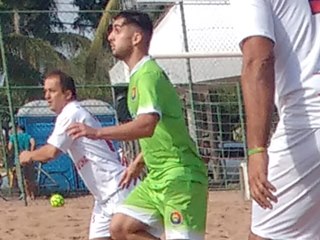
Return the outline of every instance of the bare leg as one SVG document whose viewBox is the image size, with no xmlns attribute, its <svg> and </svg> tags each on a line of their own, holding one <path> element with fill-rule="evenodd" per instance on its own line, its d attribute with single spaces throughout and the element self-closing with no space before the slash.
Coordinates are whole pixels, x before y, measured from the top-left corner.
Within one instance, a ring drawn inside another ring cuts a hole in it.
<svg viewBox="0 0 320 240">
<path fill-rule="evenodd" d="M 104 238 L 96 238 L 91 240 L 112 240 L 112 238 L 108 237 Z"/>
<path fill-rule="evenodd" d="M 251 232 L 250 232 L 248 240 L 269 240 L 271 239 L 266 239 L 258 236 Z"/>
<path fill-rule="evenodd" d="M 30 200 L 34 200 L 35 199 L 34 190 L 32 183 L 27 179 L 26 178 L 24 182 L 25 184 L 25 191 L 27 196 Z"/>
<path fill-rule="evenodd" d="M 139 221 L 133 218 L 123 214 L 118 213 L 113 216 L 110 228 L 111 231 L 112 239 L 117 240 L 159 240 L 161 239 L 155 237 L 149 233 L 147 231 L 147 226 Z"/>
<path fill-rule="evenodd" d="M 25 187 L 27 196 L 32 200 L 36 199 L 35 198 L 35 194 L 36 188 L 34 178 L 35 178 L 34 167 L 32 164 L 23 167 L 23 171 L 25 180 Z"/>
</svg>

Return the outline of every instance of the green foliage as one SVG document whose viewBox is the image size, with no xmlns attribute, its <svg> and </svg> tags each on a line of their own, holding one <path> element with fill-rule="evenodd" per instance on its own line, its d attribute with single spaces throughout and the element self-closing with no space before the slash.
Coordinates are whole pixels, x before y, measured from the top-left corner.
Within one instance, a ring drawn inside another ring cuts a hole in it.
<svg viewBox="0 0 320 240">
<path fill-rule="evenodd" d="M 44 14 L 40 12 L 27 13 L 19 13 L 20 22 L 19 22 L 21 34 L 28 36 L 33 36 L 45 39 L 48 34 L 53 32 L 55 28 L 56 29 L 62 29 L 63 25 L 59 19 L 56 11 L 53 11 L 48 14 Z M 54 0 L 39 1 L 37 0 L 3 0 L 0 6 L 0 11 L 9 10 L 21 11 L 32 10 L 56 10 L 56 5 Z M 13 21 L 14 13 L 5 13 L 1 15 L 1 20 L 4 31 L 4 34 L 9 34 L 14 32 L 14 28 Z"/>
<path fill-rule="evenodd" d="M 4 37 L 4 41 L 6 50 L 8 54 L 18 57 L 23 61 L 28 62 L 34 69 L 41 73 L 41 69 L 45 70 L 54 68 L 59 67 L 63 67 L 63 56 L 58 53 L 50 44 L 49 42 L 39 38 L 33 38 L 22 35 L 13 34 Z"/>
<path fill-rule="evenodd" d="M 42 75 L 36 70 L 26 61 L 21 60 L 20 58 L 16 56 L 11 54 L 7 54 L 7 62 L 9 63 L 7 67 L 8 71 L 8 77 L 9 75 L 11 82 L 9 83 L 13 86 L 23 85 L 32 86 L 38 85 L 41 81 Z M 1 64 L 1 68 L 2 70 L 2 66 Z"/>
<path fill-rule="evenodd" d="M 56 33 L 50 33 L 46 38 L 55 49 L 63 54 L 66 58 L 70 59 L 76 57 L 81 53 L 88 50 L 90 46 L 91 42 L 91 40 L 84 36 L 78 34 L 67 32 L 60 32 Z"/>
<path fill-rule="evenodd" d="M 102 47 L 97 51 L 95 56 L 96 64 L 92 75 L 88 78 L 85 74 L 87 60 L 90 52 L 92 40 L 80 34 L 72 33 L 64 27 L 58 18 L 57 11 L 46 11 L 49 10 L 56 10 L 56 6 L 54 0 L 44 1 L 29 0 L 25 1 L 13 1 L 5 0 L 0 7 L 0 18 L 3 31 L 3 38 L 9 81 L 12 88 L 11 93 L 15 110 L 24 104 L 29 101 L 43 98 L 41 86 L 44 73 L 53 69 L 59 68 L 72 76 L 78 85 L 107 84 L 109 78 L 108 71 L 113 62 L 113 58 L 101 40 Z M 79 89 L 81 98 L 97 98 L 103 100 L 111 100 L 112 96 L 110 88 L 82 88 Z M 92 27 L 97 26 L 106 3 L 107 2 L 99 1 L 100 7 L 88 5 L 90 1 L 83 1 L 80 9 L 87 10 L 100 9 L 100 13 L 93 18 L 87 14 L 80 13 L 78 20 L 88 18 L 91 22 Z M 0 90 L 0 108 L 8 108 L 6 92 Z M 3 67 L 0 63 L 0 73 L 3 74 Z M 32 10 L 47 10 L 43 12 L 35 11 Z M 1 13 L 1 9 L 7 11 Z M 117 4 L 117 0 L 113 2 Z M 78 21 L 82 23 L 84 20 Z"/>
<path fill-rule="evenodd" d="M 119 4 L 118 0 L 110 0 L 105 7 L 105 9 L 101 18 L 99 22 L 99 24 L 96 30 L 94 39 L 93 39 L 86 61 L 86 71 L 85 73 L 86 79 L 90 80 L 90 81 L 96 77 L 96 73 L 98 60 L 101 52 L 105 49 L 105 39 L 108 27 L 112 17 L 111 13 L 119 8 Z M 110 60 L 112 58 L 110 53 L 109 52 L 109 56 Z"/>
<path fill-rule="evenodd" d="M 87 30 L 88 28 L 95 29 L 97 28 L 100 20 L 102 16 L 103 11 L 108 2 L 109 1 L 103 0 L 74 0 L 74 5 L 80 8 L 78 9 L 81 10 L 91 10 L 95 11 L 90 13 L 86 12 L 79 12 L 78 16 L 75 20 L 73 26 L 74 24 L 74 28 L 82 30 Z"/>
<path fill-rule="evenodd" d="M 148 13 L 153 22 L 156 23 L 163 13 L 166 11 L 167 7 L 166 5 L 144 4 L 140 4 L 139 7 L 140 10 L 145 12 Z"/>
</svg>

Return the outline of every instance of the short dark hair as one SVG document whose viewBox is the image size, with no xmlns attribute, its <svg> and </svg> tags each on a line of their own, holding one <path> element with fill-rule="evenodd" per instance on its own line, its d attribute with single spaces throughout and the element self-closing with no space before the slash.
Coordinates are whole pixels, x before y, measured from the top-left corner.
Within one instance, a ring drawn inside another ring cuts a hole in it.
<svg viewBox="0 0 320 240">
<path fill-rule="evenodd" d="M 16 127 L 20 128 L 24 133 L 26 130 L 24 125 L 23 125 L 19 125 Z"/>
<path fill-rule="evenodd" d="M 137 11 L 129 10 L 127 11 L 122 11 L 116 15 L 113 19 L 114 20 L 121 18 L 124 18 L 127 24 L 133 24 L 140 28 L 146 36 L 147 38 L 147 42 L 149 43 L 151 39 L 153 32 L 153 24 L 151 19 L 147 13 Z"/>
<path fill-rule="evenodd" d="M 53 77 L 58 77 L 60 81 L 60 85 L 62 90 L 62 92 L 64 92 L 68 90 L 71 91 L 73 100 L 74 99 L 78 98 L 77 97 L 76 89 L 74 80 L 72 77 L 60 70 L 53 70 L 45 75 L 45 79 Z"/>
</svg>

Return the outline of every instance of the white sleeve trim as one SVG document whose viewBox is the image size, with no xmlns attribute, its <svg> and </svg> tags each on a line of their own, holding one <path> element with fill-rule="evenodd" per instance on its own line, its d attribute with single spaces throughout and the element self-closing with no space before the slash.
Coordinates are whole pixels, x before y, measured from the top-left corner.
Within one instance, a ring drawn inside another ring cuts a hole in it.
<svg viewBox="0 0 320 240">
<path fill-rule="evenodd" d="M 155 113 L 159 115 L 160 119 L 162 118 L 162 112 L 160 110 L 156 109 L 153 107 L 142 108 L 140 107 L 137 112 L 137 115 L 144 114 L 148 114 Z"/>
<path fill-rule="evenodd" d="M 50 136 L 47 141 L 47 144 L 49 144 L 55 147 L 61 151 L 66 154 L 67 153 L 67 149 L 64 149 L 62 145 L 60 144 L 59 143 L 57 139 L 54 139 L 54 138 Z"/>
<path fill-rule="evenodd" d="M 232 8 L 234 17 L 234 24 L 237 30 L 238 36 L 238 40 L 241 45 L 245 39 L 256 36 L 265 37 L 275 42 L 276 42 L 274 26 L 274 22 L 272 8 L 270 1 L 262 0 L 232 0 L 231 3 Z"/>
<path fill-rule="evenodd" d="M 66 130 L 67 128 L 73 121 L 72 117 L 75 115 L 73 114 L 68 115 L 65 111 L 60 115 L 58 116 L 55 124 L 54 129 L 47 141 L 48 144 L 50 144 L 59 149 L 63 152 L 66 153 L 73 142 L 72 138 L 67 134 Z"/>
</svg>

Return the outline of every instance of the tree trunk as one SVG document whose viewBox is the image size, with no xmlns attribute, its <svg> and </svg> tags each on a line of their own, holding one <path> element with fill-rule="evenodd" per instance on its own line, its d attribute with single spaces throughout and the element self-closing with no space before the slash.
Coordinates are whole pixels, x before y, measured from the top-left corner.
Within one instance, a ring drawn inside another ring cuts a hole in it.
<svg viewBox="0 0 320 240">
<path fill-rule="evenodd" d="M 14 22 L 13 20 L 14 24 L 14 30 L 15 34 L 20 34 L 20 16 L 17 10 L 18 9 L 14 9 Z"/>
<path fill-rule="evenodd" d="M 119 5 L 119 4 L 118 0 L 109 0 L 106 6 L 103 14 L 101 18 L 98 26 L 96 30 L 95 36 L 90 48 L 87 59 L 86 60 L 86 77 L 85 79 L 89 80 L 94 78 L 96 67 L 97 57 L 102 48 L 104 40 L 105 42 L 106 40 L 106 35 L 109 24 L 111 20 L 111 16 L 110 12 L 114 11 L 114 10 L 118 9 Z"/>
</svg>

